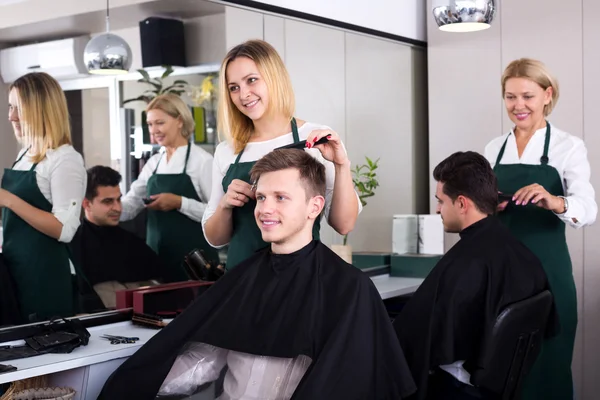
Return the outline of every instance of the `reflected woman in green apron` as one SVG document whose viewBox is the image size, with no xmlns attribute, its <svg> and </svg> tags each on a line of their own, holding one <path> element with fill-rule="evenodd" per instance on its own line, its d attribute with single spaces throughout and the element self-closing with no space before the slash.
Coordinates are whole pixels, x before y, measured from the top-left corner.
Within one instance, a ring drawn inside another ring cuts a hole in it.
<svg viewBox="0 0 600 400">
<path fill-rule="evenodd" d="M 183 263 L 186 255 L 194 249 L 201 249 L 208 261 L 218 262 L 218 252 L 206 242 L 202 229 L 201 222 L 211 191 L 211 173 L 213 158 L 211 154 L 190 142 L 195 125 L 190 109 L 180 97 L 174 94 L 163 94 L 155 98 L 146 108 L 147 124 L 155 142 L 163 147 L 161 151 L 150 158 L 143 168 L 138 178 L 132 184 L 130 190 L 122 200 L 121 221 L 132 219 L 146 207 L 148 211 L 147 226 L 147 243 L 159 256 L 167 266 L 168 272 L 163 278 L 164 283 L 188 280 Z"/>
<path fill-rule="evenodd" d="M 255 162 L 266 154 L 279 147 L 306 140 L 307 151 L 325 165 L 327 186 L 324 216 L 331 227 L 341 234 L 346 234 L 352 230 L 362 206 L 354 189 L 349 159 L 338 134 L 326 126 L 299 120 L 294 117 L 295 101 L 291 80 L 284 64 L 277 52 L 270 44 L 260 40 L 251 40 L 230 49 L 222 64 L 220 73 L 218 126 L 220 135 L 226 139 L 216 148 L 213 170 L 212 195 L 203 219 L 203 225 L 207 240 L 215 247 L 229 246 L 226 265 L 229 270 L 267 244 L 263 241 L 253 213 L 256 204 L 249 173 Z M 313 235 L 316 240 L 320 238 L 320 220 L 313 227 Z M 330 139 L 327 143 L 313 146 L 314 142 L 326 136 Z"/>
<path fill-rule="evenodd" d="M 68 244 L 72 239 L 80 224 L 81 205 L 85 193 L 87 176 L 82 157 L 71 145 L 70 121 L 65 96 L 57 81 L 45 73 L 30 73 L 19 78 L 10 85 L 8 116 L 17 139 L 23 147 L 12 167 L 4 170 L 0 192 L 0 204 L 2 208 L 3 238 L 3 255 L 16 285 L 21 314 L 24 322 L 47 319 L 57 316 L 72 316 L 75 312 L 74 297 Z"/>
<path fill-rule="evenodd" d="M 502 202 L 499 206 L 499 218 L 511 229 L 512 233 L 531 249 L 541 261 L 548 277 L 559 315 L 561 329 L 559 335 L 543 343 L 542 351 L 524 385 L 524 400 L 573 399 L 573 385 L 571 367 L 577 324 L 577 301 L 571 261 L 565 235 L 565 225 L 578 228 L 594 223 L 597 213 L 594 190 L 590 183 L 590 167 L 584 142 L 580 139 L 557 128 L 546 120 L 559 99 L 558 83 L 541 62 L 529 59 L 520 59 L 509 64 L 502 77 L 502 90 L 507 113 L 514 125 L 510 132 L 491 141 L 485 149 L 485 156 L 493 166 L 498 179 L 499 191 L 513 195 L 511 201 Z"/>
</svg>

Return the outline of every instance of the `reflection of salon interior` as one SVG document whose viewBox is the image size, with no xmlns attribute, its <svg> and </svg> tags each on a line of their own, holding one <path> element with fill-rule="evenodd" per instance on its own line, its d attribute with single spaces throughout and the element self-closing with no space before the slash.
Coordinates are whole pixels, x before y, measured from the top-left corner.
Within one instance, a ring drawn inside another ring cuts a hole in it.
<svg viewBox="0 0 600 400">
<path fill-rule="evenodd" d="M 322 220 L 321 241 L 372 279 L 392 319 L 445 250 L 441 220 L 430 212 L 427 65 L 424 26 L 421 32 L 405 33 L 363 20 L 364 7 L 357 2 L 347 6 L 354 11 L 345 17 L 313 0 L 314 9 L 289 9 L 290 1 L 249 2 L 193 0 L 110 0 L 108 9 L 110 32 L 125 41 L 131 50 L 131 67 L 123 74 L 89 74 L 82 58 L 89 39 L 106 32 L 107 3 L 103 1 L 58 0 L 51 5 L 44 0 L 0 1 L 0 89 L 7 94 L 10 83 L 27 72 L 47 72 L 59 82 L 66 96 L 70 117 L 73 147 L 83 156 L 85 167 L 108 166 L 122 174 L 121 191 L 125 195 L 151 156 L 161 151 L 145 123 L 147 105 L 157 90 L 172 89 L 187 103 L 196 124 L 190 141 L 212 155 L 220 141 L 216 126 L 220 64 L 229 49 L 249 39 L 262 39 L 272 44 L 282 57 L 294 87 L 297 117 L 329 126 L 340 135 L 352 164 L 367 173 L 371 161 L 377 161 L 377 187 L 359 216 L 355 229 L 345 238 Z M 19 324 L 0 328 L 0 345 L 16 346 L 26 339 L 25 349 L 0 349 L 0 364 L 14 366 L 0 373 L 0 399 L 21 388 L 62 388 L 53 395 L 75 396 L 63 398 L 96 399 L 105 382 L 114 370 L 194 301 L 217 286 L 227 260 L 227 248 L 223 248 L 218 261 L 208 262 L 196 253 L 182 259 L 189 279 L 167 283 L 149 278 L 131 282 L 107 281 L 80 295 L 86 301 L 93 297 L 96 305 L 72 317 L 74 322 Z M 227 363 L 247 364 L 249 355 L 200 343 L 189 342 L 190 360 L 210 353 L 206 376 L 187 376 L 190 366 L 182 359 L 164 383 L 161 394 L 179 393 L 184 398 L 213 399 L 224 379 L 221 369 Z M 288 399 L 314 360 L 301 356 L 268 361 L 287 374 L 276 399 Z M 13 136 L 10 123 L 1 119 L 0 165 L 9 169 L 20 149 Z M 141 212 L 134 220 L 120 223 L 121 227 L 146 241 L 147 212 Z M 51 330 L 61 347 L 35 341 Z M 398 9 L 398 17 L 418 21 L 420 11 L 407 16 Z M 273 377 L 260 377 L 262 395 L 272 395 L 263 389 Z M 6 96 L 1 95 L 0 106 L 7 108 Z M 381 0 L 382 7 L 400 7 Z M 0 327 L 2 323 L 4 309 L 0 304 Z M 403 24 L 394 17 L 389 25 Z M 415 9 L 426 7 L 415 0 Z M 378 11 L 380 19 L 391 19 Z"/>
</svg>

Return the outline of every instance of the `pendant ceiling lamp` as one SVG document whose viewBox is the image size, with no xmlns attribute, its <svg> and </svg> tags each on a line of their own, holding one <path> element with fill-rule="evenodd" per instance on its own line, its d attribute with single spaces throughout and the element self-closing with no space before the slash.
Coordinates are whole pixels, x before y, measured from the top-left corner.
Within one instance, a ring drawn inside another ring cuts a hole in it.
<svg viewBox="0 0 600 400">
<path fill-rule="evenodd" d="M 496 8 L 494 0 L 433 0 L 433 12 L 434 18 L 440 30 L 448 32 L 470 32 L 483 30 L 489 28 L 492 22 Z"/>
<path fill-rule="evenodd" d="M 106 15 L 106 33 L 98 35 L 91 39 L 87 44 L 84 51 L 84 62 L 89 73 L 101 75 L 111 75 L 127 73 L 131 67 L 132 59 L 132 53 L 130 48 L 126 41 L 119 36 L 110 33 L 109 8 L 109 0 L 107 0 Z"/>
</svg>

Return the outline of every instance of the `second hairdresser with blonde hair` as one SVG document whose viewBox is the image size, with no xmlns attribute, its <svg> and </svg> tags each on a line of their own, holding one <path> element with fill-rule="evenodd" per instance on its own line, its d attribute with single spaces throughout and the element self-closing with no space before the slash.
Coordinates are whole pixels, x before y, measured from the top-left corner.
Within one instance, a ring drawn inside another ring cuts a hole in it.
<svg viewBox="0 0 600 400">
<path fill-rule="evenodd" d="M 523 399 L 573 399 L 571 367 L 577 324 L 577 299 L 571 261 L 565 235 L 566 224 L 576 229 L 591 224 L 596 220 L 597 208 L 594 189 L 590 183 L 590 165 L 588 161 L 586 146 L 582 140 L 556 127 L 546 120 L 557 103 L 559 96 L 558 82 L 540 61 L 525 58 L 513 61 L 507 66 L 501 80 L 502 94 L 508 115 L 515 126 L 510 132 L 491 141 L 485 149 L 485 156 L 493 167 L 498 181 L 498 189 L 510 198 L 499 200 L 498 217 L 520 241 L 524 243 L 541 261 L 548 277 L 558 313 L 561 327 L 559 335 L 545 342 L 540 355 L 525 381 Z"/>
<path fill-rule="evenodd" d="M 226 269 L 231 269 L 259 249 L 266 246 L 254 217 L 255 196 L 251 185 L 249 172 L 256 161 L 269 152 L 279 147 L 306 140 L 307 151 L 326 166 L 326 200 L 324 215 L 330 225 L 340 234 L 346 234 L 352 230 L 362 206 L 354 189 L 349 160 L 339 135 L 328 127 L 296 119 L 294 94 L 289 75 L 281 58 L 271 45 L 261 40 L 250 40 L 231 49 L 222 63 L 220 74 L 219 114 L 218 118 L 219 132 L 227 139 L 216 148 L 213 172 L 212 195 L 203 219 L 203 227 L 208 241 L 217 248 L 229 244 Z M 270 217 L 262 221 L 263 228 L 284 233 L 288 227 L 287 215 L 265 213 Z M 320 220 L 316 220 L 313 230 L 314 239 L 319 239 Z M 329 142 L 315 146 L 314 143 L 326 136 Z M 280 200 L 283 204 L 287 202 L 286 193 L 281 193 Z"/>
<path fill-rule="evenodd" d="M 82 201 L 85 193 L 87 176 L 82 157 L 71 145 L 70 123 L 65 95 L 57 81 L 46 73 L 30 73 L 19 78 L 10 85 L 8 117 L 17 139 L 23 147 L 11 169 L 5 169 L 0 190 L 4 242 L 3 255 L 15 283 L 23 322 L 30 322 L 56 317 L 72 316 L 76 311 L 74 301 L 69 255 L 67 244 L 71 241 L 79 226 Z"/>
<path fill-rule="evenodd" d="M 147 228 L 147 243 L 165 262 L 168 272 L 163 278 L 167 282 L 183 281 L 188 279 L 183 265 L 184 257 L 194 249 L 201 249 L 208 261 L 218 262 L 218 252 L 207 243 L 202 230 L 201 221 L 211 194 L 212 155 L 201 148 L 191 143 L 190 138 L 194 130 L 194 122 L 190 109 L 179 96 L 172 94 L 164 94 L 156 97 L 146 108 L 148 128 L 157 143 L 162 146 L 161 152 L 151 157 L 142 170 L 137 180 L 133 182 L 130 191 L 123 197 L 121 220 L 128 220 L 133 218 L 146 207 L 148 211 Z"/>
</svg>

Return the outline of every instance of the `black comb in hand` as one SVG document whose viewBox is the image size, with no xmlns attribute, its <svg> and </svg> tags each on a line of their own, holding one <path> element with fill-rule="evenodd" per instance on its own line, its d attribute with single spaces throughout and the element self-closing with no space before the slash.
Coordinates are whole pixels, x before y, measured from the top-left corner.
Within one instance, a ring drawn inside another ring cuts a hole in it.
<svg viewBox="0 0 600 400">
<path fill-rule="evenodd" d="M 294 143 L 276 148 L 276 150 L 279 149 L 304 149 L 306 146 L 306 140 L 303 140 L 296 143 Z M 312 145 L 314 146 L 326 143 L 328 142 L 327 136 L 324 136 Z"/>
</svg>

